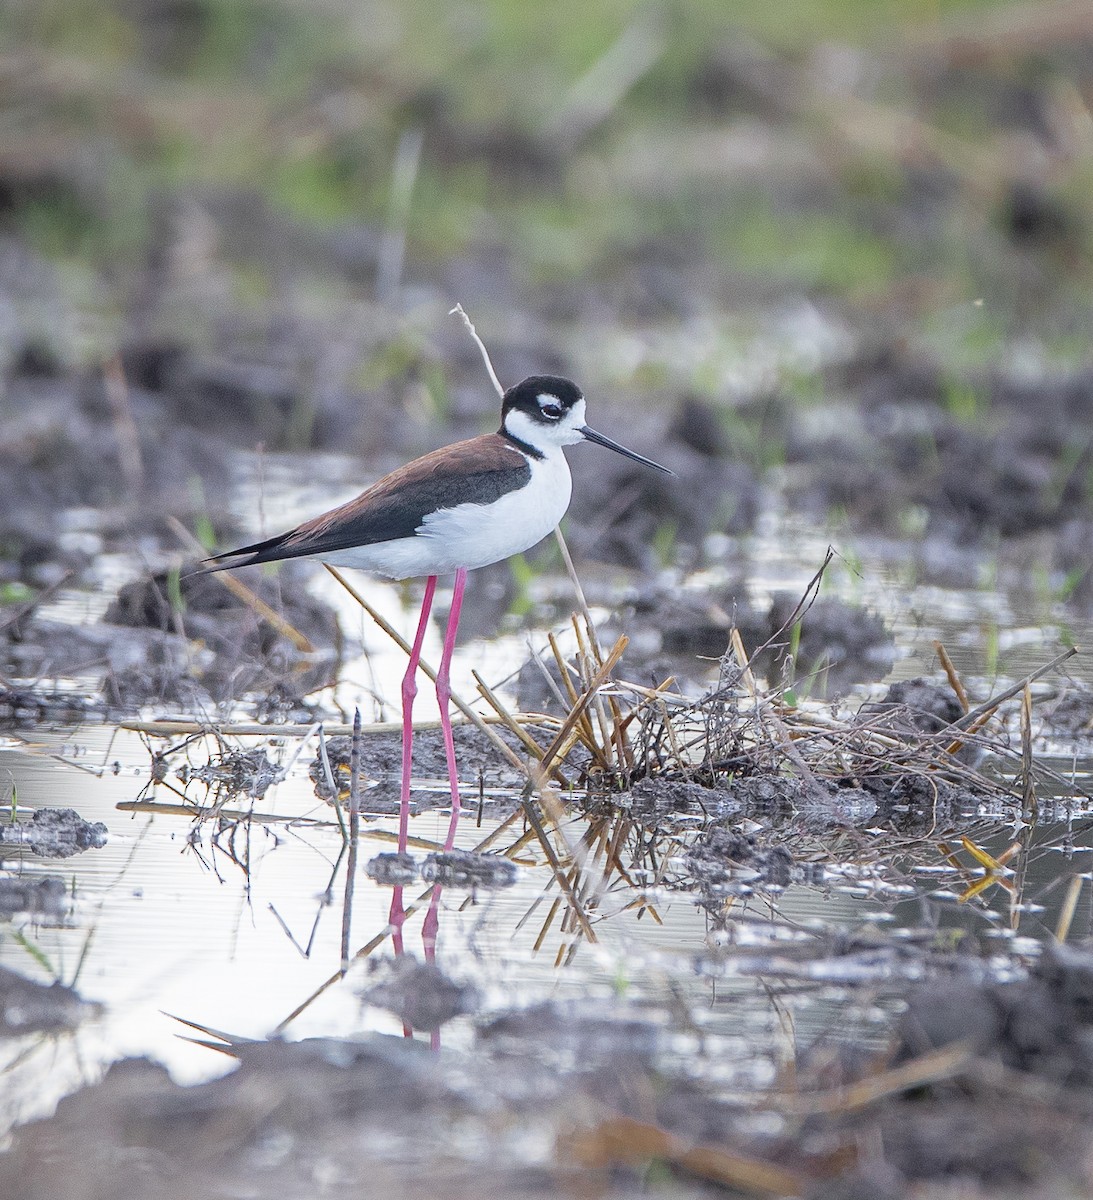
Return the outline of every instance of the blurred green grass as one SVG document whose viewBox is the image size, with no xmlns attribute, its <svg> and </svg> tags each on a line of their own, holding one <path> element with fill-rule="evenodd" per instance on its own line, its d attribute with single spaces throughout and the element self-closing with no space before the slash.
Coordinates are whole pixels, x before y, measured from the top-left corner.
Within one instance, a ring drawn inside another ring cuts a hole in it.
<svg viewBox="0 0 1093 1200">
<path fill-rule="evenodd" d="M 1020 321 L 1043 319 L 1043 337 L 1073 354 L 1077 324 L 1059 315 L 1067 304 L 1089 312 L 1087 257 L 1093 218 L 1088 157 L 1044 175 L 1041 192 L 1070 218 L 1045 247 L 1013 244 L 1005 229 L 1006 188 L 987 176 L 1005 156 L 1010 129 L 999 118 L 999 104 L 1070 87 L 1072 63 L 1041 53 L 935 77 L 908 67 L 904 59 L 952 21 L 983 19 L 1020 7 L 997 0 L 741 0 L 729 7 L 714 0 L 535 5 L 496 0 L 430 6 L 374 0 L 13 0 L 0 13 L 9 136 L 0 152 L 0 219 L 50 258 L 117 275 L 144 264 L 163 197 L 192 188 L 239 188 L 316 228 L 355 222 L 381 231 L 388 219 L 395 148 L 407 128 L 426 134 L 407 225 L 410 258 L 422 268 L 499 245 L 511 249 L 527 282 L 601 280 L 645 259 L 656 245 L 676 246 L 735 275 L 865 308 L 905 310 L 905 296 L 924 293 L 926 316 L 986 294 L 993 301 L 967 317 L 975 329 L 951 350 L 985 354 Z M 835 71 L 877 73 L 868 90 L 882 136 L 861 135 L 839 94 L 779 95 L 778 72 L 799 83 L 827 53 Z M 785 144 L 823 165 L 824 179 L 810 182 L 808 161 L 788 170 L 706 170 L 705 142 L 725 133 L 777 159 Z M 630 34 L 656 49 L 600 114 L 581 112 L 581 81 L 601 69 L 609 96 L 611 50 Z M 883 123 L 892 113 L 919 123 L 891 140 L 912 142 L 925 129 L 926 147 L 906 160 L 885 148 Z M 242 295 L 263 295 L 263 268 L 236 261 Z M 1039 299 L 1047 293 L 1059 300 L 1050 314 Z"/>
</svg>

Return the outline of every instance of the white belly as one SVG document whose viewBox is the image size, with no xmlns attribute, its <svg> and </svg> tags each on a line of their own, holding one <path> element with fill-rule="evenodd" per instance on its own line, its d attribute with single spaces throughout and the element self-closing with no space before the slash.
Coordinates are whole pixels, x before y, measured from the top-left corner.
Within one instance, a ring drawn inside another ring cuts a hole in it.
<svg viewBox="0 0 1093 1200">
<path fill-rule="evenodd" d="M 554 529 L 568 508 L 571 494 L 570 471 L 560 448 L 541 461 L 531 460 L 531 481 L 524 487 L 507 494 L 489 505 L 463 504 L 428 515 L 413 537 L 333 552 L 319 556 L 331 565 L 367 570 L 396 579 L 447 574 L 460 568 L 473 569 L 491 564 L 531 548 Z"/>
</svg>

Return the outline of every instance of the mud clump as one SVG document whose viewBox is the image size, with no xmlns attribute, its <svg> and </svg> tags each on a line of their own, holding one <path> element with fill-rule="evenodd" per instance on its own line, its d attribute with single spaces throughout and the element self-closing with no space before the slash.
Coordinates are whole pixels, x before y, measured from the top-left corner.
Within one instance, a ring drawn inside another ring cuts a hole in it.
<svg viewBox="0 0 1093 1200">
<path fill-rule="evenodd" d="M 859 720 L 881 718 L 886 731 L 906 739 L 935 733 L 959 720 L 964 714 L 964 710 L 952 690 L 920 677 L 893 683 L 880 701 L 864 703 L 859 711 Z"/>
<path fill-rule="evenodd" d="M 897 1062 L 958 1042 L 967 1043 L 979 1057 L 990 1057 L 1017 1071 L 1038 1075 L 1064 1086 L 1087 1088 L 1093 1081 L 1093 953 L 1089 950 L 1049 944 L 1027 980 L 1010 983 L 987 983 L 977 987 L 962 980 L 913 992 L 898 1027 Z"/>
<path fill-rule="evenodd" d="M 368 1003 L 394 1013 L 406 1026 L 433 1033 L 455 1017 L 476 1011 L 479 999 L 477 990 L 471 986 L 454 982 L 432 963 L 418 961 L 404 955 L 378 967 L 373 974 L 382 978 L 361 990 L 361 998 Z"/>
<path fill-rule="evenodd" d="M 365 864 L 365 874 L 382 886 L 405 886 L 413 883 L 418 875 L 418 866 L 414 857 L 407 853 L 398 853 L 388 852 L 376 855 Z"/>
<path fill-rule="evenodd" d="M 518 867 L 508 859 L 495 855 L 477 853 L 470 851 L 452 850 L 428 855 L 420 872 L 424 881 L 452 888 L 495 890 L 512 886 L 517 881 Z"/>
<path fill-rule="evenodd" d="M 781 642 L 759 657 L 760 666 L 772 680 L 787 678 L 806 681 L 809 692 L 829 695 L 853 684 L 882 679 L 891 669 L 895 656 L 895 639 L 880 617 L 859 606 L 834 598 L 822 598 L 815 601 L 798 619 L 799 631 L 793 662 L 789 663 L 789 627 L 800 597 L 782 593 L 774 597 L 768 618 L 771 637 L 783 630 Z"/>
<path fill-rule="evenodd" d="M 50 858 L 66 858 L 91 848 L 102 848 L 106 843 L 109 831 L 103 822 L 87 822 L 72 808 L 44 808 L 36 811 L 29 821 L 19 821 L 0 826 L 0 843 L 26 846 L 33 854 Z"/>
<path fill-rule="evenodd" d="M 107 624 L 183 637 L 190 646 L 199 645 L 199 654 L 188 653 L 177 683 L 152 669 L 146 678 L 130 672 L 113 685 L 120 696 L 132 700 L 140 698 L 143 682 L 149 689 L 162 691 L 167 684 L 177 687 L 193 676 L 215 701 L 234 700 L 249 694 L 261 696 L 287 688 L 296 699 L 329 680 L 333 650 L 341 642 L 336 615 L 330 608 L 307 595 L 301 575 L 290 567 L 273 579 L 263 577 L 247 580 L 254 593 L 314 648 L 313 653 L 302 650 L 295 639 L 259 615 L 210 574 L 197 572 L 176 576 L 164 571 L 123 586 L 109 607 L 105 617 Z"/>
<path fill-rule="evenodd" d="M 489 739 L 477 728 L 468 724 L 456 724 L 453 728 L 456 760 L 462 782 L 471 779 L 490 786 L 507 787 L 523 785 L 526 776 L 516 772 Z M 380 792 L 386 793 L 390 785 L 400 781 L 402 748 L 401 732 L 364 733 L 361 743 L 361 781 L 379 781 L 381 787 L 369 789 L 369 805 L 374 806 Z M 447 766 L 442 734 L 439 728 L 415 731 L 413 746 L 413 772 L 416 779 L 447 779 Z M 326 756 L 341 799 L 345 800 L 349 794 L 351 743 L 349 735 L 326 739 Z M 321 749 L 310 764 L 308 772 L 318 797 L 329 803 L 333 798 Z M 414 804 L 437 805 L 447 802 L 447 794 L 414 792 Z M 502 730 L 499 734 L 510 744 L 514 744 L 513 736 Z"/>
<path fill-rule="evenodd" d="M 34 877 L 22 874 L 14 878 L 0 878 L 0 918 L 23 914 L 55 920 L 62 920 L 68 911 L 68 891 L 65 881 L 57 876 Z"/>
<path fill-rule="evenodd" d="M 176 576 L 164 571 L 124 585 L 108 608 L 104 618 L 108 623 L 135 628 L 149 628 L 167 632 L 185 632 L 190 638 L 199 637 L 216 646 L 243 635 L 248 653 L 268 656 L 285 635 L 268 622 L 257 620 L 254 611 L 225 586 L 215 574 L 192 569 Z M 290 565 L 275 580 L 266 577 L 248 578 L 247 586 L 261 601 L 273 608 L 284 621 L 317 646 L 331 646 L 337 639 L 336 617 L 330 608 L 306 595 L 305 580 Z"/>
<path fill-rule="evenodd" d="M 938 826 L 953 826 L 962 824 L 975 817 L 981 804 L 990 797 L 938 778 L 932 778 L 916 773 L 894 772 L 888 775 L 865 776 L 861 781 L 863 789 L 876 799 L 876 821 L 888 825 L 902 833 L 912 835 L 927 835 Z"/>
<path fill-rule="evenodd" d="M 32 1033 L 55 1033 L 77 1028 L 82 1022 L 100 1012 L 100 1006 L 86 1001 L 74 990 L 58 982 L 46 986 L 0 965 L 0 1037 L 17 1037 Z"/>
<path fill-rule="evenodd" d="M 787 847 L 780 845 L 765 845 L 754 836 L 719 827 L 714 827 L 703 832 L 686 854 L 684 862 L 692 884 L 705 894 L 734 895 L 748 895 L 755 891 L 782 891 L 792 883 L 793 857 Z"/>
<path fill-rule="evenodd" d="M 743 804 L 729 789 L 704 786 L 683 780 L 652 777 L 636 782 L 628 794 L 617 799 L 619 806 L 627 810 L 632 819 L 643 824 L 656 826 L 669 819 L 681 816 L 694 816 L 726 818 L 743 811 Z"/>
</svg>

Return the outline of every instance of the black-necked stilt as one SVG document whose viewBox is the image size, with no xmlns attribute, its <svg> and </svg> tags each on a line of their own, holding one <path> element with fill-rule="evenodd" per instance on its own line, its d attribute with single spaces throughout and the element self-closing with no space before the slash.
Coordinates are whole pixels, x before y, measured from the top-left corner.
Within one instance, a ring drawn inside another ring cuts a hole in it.
<svg viewBox="0 0 1093 1200">
<path fill-rule="evenodd" d="M 449 713 L 451 661 L 468 570 L 492 564 L 532 547 L 555 528 L 569 506 L 572 479 L 562 448 L 586 439 L 668 474 L 668 469 L 622 446 L 585 425 L 585 399 L 574 382 L 557 376 L 530 376 L 503 395 L 499 432 L 480 436 L 426 454 L 380 479 L 356 498 L 281 535 L 210 558 L 212 571 L 293 558 L 310 557 L 332 565 L 369 570 L 396 579 L 428 577 L 409 664 L 401 686 L 403 727 L 399 851 L 405 852 L 408 828 L 412 739 L 412 712 L 418 663 L 438 575 L 456 573 L 451 606 L 436 683 L 452 800 L 452 816 L 446 847 L 451 848 L 461 807 Z"/>
</svg>

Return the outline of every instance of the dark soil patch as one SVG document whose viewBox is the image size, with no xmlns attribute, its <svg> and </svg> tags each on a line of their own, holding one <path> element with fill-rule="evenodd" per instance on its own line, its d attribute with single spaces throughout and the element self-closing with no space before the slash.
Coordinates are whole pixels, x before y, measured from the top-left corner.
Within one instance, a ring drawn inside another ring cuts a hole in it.
<svg viewBox="0 0 1093 1200">
<path fill-rule="evenodd" d="M 515 771 L 488 738 L 471 724 L 456 724 L 452 730 L 460 778 L 465 787 L 481 785 L 492 789 L 522 787 L 527 777 Z M 362 805 L 372 811 L 394 811 L 399 801 L 402 749 L 401 732 L 366 734 L 362 739 L 361 758 L 362 781 L 379 781 L 377 785 L 368 788 Z M 413 744 L 413 778 L 447 780 L 447 766 L 441 729 L 415 730 Z M 349 797 L 351 738 L 335 737 L 326 741 L 327 759 L 343 802 Z M 309 776 L 315 785 L 316 796 L 328 802 L 332 798 L 322 754 L 318 752 L 309 767 Z M 435 793 L 417 790 L 411 795 L 414 806 L 433 807 L 451 802 L 449 792 Z M 499 729 L 499 736 L 516 749 L 518 745 L 509 733 Z"/>
</svg>

